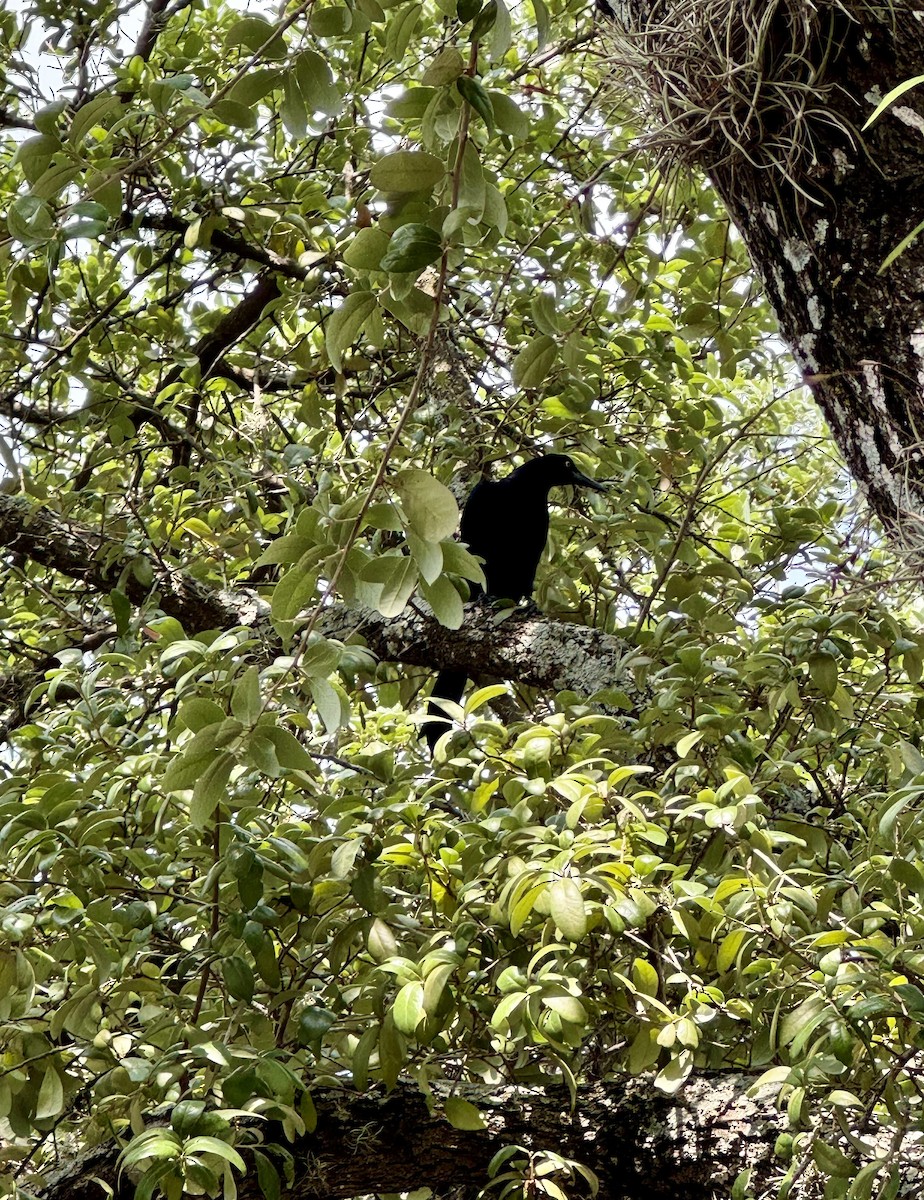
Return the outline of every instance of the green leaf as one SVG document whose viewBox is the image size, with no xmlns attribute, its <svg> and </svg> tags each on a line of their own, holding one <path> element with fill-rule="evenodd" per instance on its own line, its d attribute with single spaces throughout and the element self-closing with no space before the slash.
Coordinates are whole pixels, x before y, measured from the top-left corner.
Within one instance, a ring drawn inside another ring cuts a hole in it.
<svg viewBox="0 0 924 1200">
<path fill-rule="evenodd" d="M 407 541 L 408 547 L 420 573 L 421 580 L 426 584 L 432 584 L 440 575 L 443 569 L 443 556 L 442 547 L 439 542 L 427 541 L 417 536 L 411 529 L 407 531 Z"/>
<path fill-rule="evenodd" d="M 631 1074 L 638 1075 L 652 1067 L 661 1055 L 661 1048 L 657 1041 L 656 1030 L 651 1026 L 643 1025 L 635 1037 L 629 1050 L 628 1065 Z"/>
<path fill-rule="evenodd" d="M 571 877 L 562 877 L 553 881 L 549 888 L 550 910 L 553 920 L 565 938 L 575 942 L 582 940 L 587 932 L 587 916 L 583 896 L 577 883 Z"/>
<path fill-rule="evenodd" d="M 682 759 L 687 757 L 695 746 L 700 742 L 705 735 L 704 731 L 694 731 L 696 732 L 686 734 L 677 740 L 676 750 L 678 758 Z"/>
<path fill-rule="evenodd" d="M 497 11 L 489 46 L 489 58 L 494 63 L 500 62 L 506 54 L 512 43 L 512 25 L 509 11 L 504 0 L 497 0 Z"/>
<path fill-rule="evenodd" d="M 131 628 L 132 606 L 129 597 L 122 591 L 114 588 L 110 593 L 110 602 L 116 624 L 117 632 L 120 637 L 125 637 Z"/>
<path fill-rule="evenodd" d="M 543 0 L 532 0 L 532 4 L 537 26 L 537 49 L 542 50 L 549 41 L 551 29 L 551 20 L 548 8 Z"/>
<path fill-rule="evenodd" d="M 474 19 L 470 36 L 472 41 L 479 41 L 494 27 L 498 13 L 498 0 L 488 0 Z"/>
<path fill-rule="evenodd" d="M 75 147 L 79 147 L 95 127 L 102 127 L 108 129 L 123 110 L 123 106 L 118 96 L 106 90 L 79 107 L 73 116 L 67 140 Z"/>
<path fill-rule="evenodd" d="M 657 970 L 645 959 L 637 957 L 633 960 L 632 969 L 632 978 L 638 992 L 652 996 L 656 996 L 659 989 L 659 978 Z"/>
<path fill-rule="evenodd" d="M 340 696 L 335 688 L 325 679 L 315 677 L 309 680 L 309 689 L 325 728 L 328 733 L 334 733 L 340 726 L 344 719 L 343 708 Z"/>
<path fill-rule="evenodd" d="M 423 1002 L 424 998 L 424 985 L 416 980 L 404 985 L 399 991 L 395 999 L 392 1009 L 395 1024 L 398 1030 L 408 1035 L 412 1035 L 425 1015 Z"/>
<path fill-rule="evenodd" d="M 889 866 L 889 875 L 901 884 L 919 895 L 924 894 L 924 877 L 914 864 L 905 859 L 896 857 L 892 861 Z"/>
<path fill-rule="evenodd" d="M 747 934 L 747 930 L 737 929 L 727 935 L 720 944 L 717 954 L 717 967 L 720 972 L 724 973 L 732 969 L 735 965 L 742 945 Z"/>
<path fill-rule="evenodd" d="M 185 1099 L 178 1102 L 171 1111 L 170 1118 L 171 1127 L 182 1137 L 191 1137 L 202 1125 L 202 1121 L 206 1111 L 205 1101 L 201 1100 Z"/>
<path fill-rule="evenodd" d="M 439 233 L 426 224 L 418 223 L 409 223 L 398 228 L 392 236 L 387 250 L 381 259 L 380 266 L 382 270 L 396 273 L 419 272 L 425 267 L 439 258 L 442 253 L 442 239 Z"/>
<path fill-rule="evenodd" d="M 244 105 L 227 98 L 223 98 L 213 103 L 211 109 L 219 120 L 224 124 L 236 129 L 252 129 L 256 124 L 256 114 L 250 106 Z"/>
<path fill-rule="evenodd" d="M 904 983 L 894 984 L 894 991 L 901 997 L 909 1012 L 920 1017 L 924 1012 L 924 992 L 914 984 Z"/>
<path fill-rule="evenodd" d="M 192 732 L 196 733 L 210 725 L 220 726 L 225 719 L 225 713 L 221 706 L 214 701 L 205 697 L 195 696 L 184 701 L 179 710 L 178 715 L 179 722 Z"/>
<path fill-rule="evenodd" d="M 7 226 L 12 237 L 26 246 L 33 247 L 43 245 L 52 240 L 57 232 L 52 211 L 44 201 L 33 195 L 25 195 L 17 198 L 11 205 L 7 213 Z"/>
<path fill-rule="evenodd" d="M 423 10 L 423 5 L 418 3 L 402 6 L 389 20 L 385 44 L 385 53 L 388 59 L 396 63 L 400 63 L 404 57 Z"/>
<path fill-rule="evenodd" d="M 239 722 L 229 723 L 224 720 L 199 730 L 192 739 L 185 745 L 181 754 L 170 763 L 163 777 L 162 784 L 165 791 L 186 790 L 195 786 L 206 769 L 217 760 L 219 748 L 227 744 L 241 729 Z"/>
<path fill-rule="evenodd" d="M 276 32 L 276 27 L 261 16 L 246 16 L 237 21 L 229 30 L 225 36 L 224 43 L 227 48 L 240 47 L 252 53 L 260 51 L 265 58 L 274 59 L 283 59 L 288 51 L 284 38 Z"/>
<path fill-rule="evenodd" d="M 265 1200 L 282 1200 L 282 1187 L 279 1173 L 270 1158 L 260 1150 L 253 1149 L 252 1153 L 256 1167 L 258 1185 Z"/>
<path fill-rule="evenodd" d="M 475 1131 L 485 1129 L 486 1125 L 481 1113 L 475 1105 L 458 1096 L 449 1096 L 445 1102 L 444 1111 L 447 1121 L 456 1129 L 467 1131 Z"/>
<path fill-rule="evenodd" d="M 463 72 L 465 68 L 465 62 L 456 46 L 448 46 L 440 50 L 425 69 L 422 78 L 422 83 L 431 87 L 439 87 L 455 81 Z"/>
<path fill-rule="evenodd" d="M 529 118 L 514 100 L 504 93 L 492 89 L 488 94 L 491 104 L 495 122 L 500 131 L 508 134 L 517 141 L 524 141 L 528 138 L 530 130 Z"/>
<path fill-rule="evenodd" d="M 260 689 L 259 670 L 255 667 L 250 667 L 238 681 L 232 694 L 231 701 L 231 709 L 233 716 L 246 725 L 252 725 L 258 718 L 262 710 L 262 701 Z"/>
<path fill-rule="evenodd" d="M 459 509 L 454 497 L 447 487 L 427 472 L 414 468 L 399 472 L 392 480 L 392 485 L 399 497 L 410 527 L 416 535 L 426 541 L 437 542 L 449 537 L 457 528 L 459 521 Z"/>
<path fill-rule="evenodd" d="M 319 1045 L 330 1029 L 337 1022 L 335 1014 L 317 1005 L 308 1005 L 300 1012 L 298 1022 L 298 1031 L 299 1041 L 304 1045 Z"/>
<path fill-rule="evenodd" d="M 584 1026 L 588 1020 L 585 1008 L 578 998 L 567 993 L 554 993 L 542 994 L 542 1004 L 559 1015 L 563 1021 L 579 1026 Z"/>
<path fill-rule="evenodd" d="M 884 259 L 877 271 L 877 275 L 883 275 L 888 269 L 917 239 L 924 230 L 924 220 L 921 220 L 908 234 L 903 237 Z"/>
<path fill-rule="evenodd" d="M 300 666 L 302 671 L 311 676 L 319 676 L 326 679 L 337 667 L 341 661 L 342 653 L 340 645 L 313 633 L 311 638 L 300 659 Z"/>
<path fill-rule="evenodd" d="M 424 117 L 434 98 L 435 92 L 434 87 L 410 87 L 405 91 L 387 104 L 386 109 L 388 115 L 404 121 L 417 121 Z"/>
<path fill-rule="evenodd" d="M 379 502 L 371 505 L 368 509 L 366 515 L 367 524 L 377 529 L 387 530 L 397 532 L 403 529 L 404 525 L 397 506 L 390 502 Z"/>
<path fill-rule="evenodd" d="M 195 828 L 203 828 L 208 822 L 217 807 L 228 799 L 227 784 L 236 760 L 232 754 L 226 752 L 221 754 L 207 765 L 194 786 L 189 812 L 190 822 Z"/>
<path fill-rule="evenodd" d="M 487 91 L 479 80 L 467 75 L 461 75 L 456 81 L 456 85 L 459 92 L 472 109 L 483 119 L 490 133 L 494 128 L 494 113 L 491 99 Z"/>
<path fill-rule="evenodd" d="M 221 964 L 224 981 L 230 995 L 235 999 L 244 1001 L 248 1004 L 252 1001 L 255 989 L 255 981 L 252 969 L 247 961 L 239 956 L 231 956 L 222 960 Z"/>
<path fill-rule="evenodd" d="M 43 1121 L 56 1117 L 64 1108 L 64 1092 L 62 1080 L 53 1063 L 48 1063 L 45 1069 L 36 1102 L 35 1115 L 36 1120 Z"/>
<path fill-rule="evenodd" d="M 184 1145 L 183 1150 L 184 1154 L 188 1156 L 202 1153 L 215 1155 L 228 1162 L 242 1172 L 246 1172 L 246 1165 L 240 1153 L 233 1147 L 220 1139 L 209 1136 L 198 1136 L 189 1139 Z"/>
<path fill-rule="evenodd" d="M 380 1027 L 378 1043 L 380 1072 L 386 1087 L 390 1088 L 394 1086 L 406 1059 L 406 1049 L 404 1041 L 396 1027 L 392 1013 L 388 1012 Z"/>
<path fill-rule="evenodd" d="M 812 1144 L 812 1157 L 817 1166 L 827 1175 L 837 1178 L 848 1179 L 854 1177 L 856 1170 L 855 1164 L 836 1147 L 816 1138 Z"/>
<path fill-rule="evenodd" d="M 442 543 L 444 566 L 445 570 L 486 587 L 486 580 L 480 563 L 463 545 L 457 542 L 443 539 Z"/>
<path fill-rule="evenodd" d="M 293 770 L 312 771 L 314 767 L 314 761 L 298 740 L 289 730 L 274 725 L 261 727 L 261 732 L 270 740 L 273 745 L 278 762 L 282 767 Z"/>
<path fill-rule="evenodd" d="M 270 67 L 258 67 L 247 71 L 233 86 L 228 93 L 227 98 L 234 103 L 252 108 L 267 96 L 278 88 L 283 81 L 285 72 L 280 68 Z"/>
<path fill-rule="evenodd" d="M 280 107 L 280 112 L 285 129 L 295 138 L 301 138 L 306 135 L 308 128 L 308 117 L 312 110 L 306 102 L 294 71 L 285 75 L 283 82 L 283 98 Z"/>
<path fill-rule="evenodd" d="M 311 9 L 310 26 L 311 31 L 316 37 L 325 38 L 332 38 L 345 35 L 352 29 L 354 22 L 353 14 L 349 8 L 337 5 Z"/>
<path fill-rule="evenodd" d="M 464 708 L 465 715 L 469 716 L 496 697 L 509 694 L 507 684 L 493 684 L 477 689 L 471 693 L 466 702 Z"/>
<path fill-rule="evenodd" d="M 342 372 L 342 356 L 345 350 L 355 342 L 377 307 L 375 296 L 369 292 L 360 291 L 350 293 L 328 320 L 325 332 L 325 345 L 331 364 L 336 372 Z"/>
<path fill-rule="evenodd" d="M 421 592 L 440 624 L 450 629 L 459 629 L 464 621 L 464 609 L 461 597 L 451 581 L 441 575 L 431 584 L 421 583 Z"/>
<path fill-rule="evenodd" d="M 180 1137 L 172 1130 L 161 1128 L 153 1128 L 138 1134 L 121 1153 L 120 1160 L 123 1167 L 135 1166 L 147 1158 L 164 1159 L 173 1159 L 180 1155 L 182 1143 Z"/>
<path fill-rule="evenodd" d="M 417 583 L 418 573 L 416 563 L 408 556 L 396 556 L 387 560 L 389 564 L 389 573 L 376 604 L 377 610 L 384 616 L 390 618 L 397 617 L 404 610 Z"/>
<path fill-rule="evenodd" d="M 672 1057 L 668 1063 L 655 1077 L 654 1086 L 668 1095 L 673 1095 L 680 1089 L 692 1070 L 693 1066 L 693 1054 L 688 1050 L 684 1050 L 675 1057 Z"/>
<path fill-rule="evenodd" d="M 396 194 L 429 191 L 445 177 L 446 166 L 444 161 L 427 152 L 419 151 L 400 150 L 384 157 L 374 164 L 370 173 L 370 181 L 373 186 L 383 192 Z"/>
<path fill-rule="evenodd" d="M 816 653 L 809 656 L 807 661 L 811 679 L 814 685 L 827 697 L 833 696 L 837 688 L 838 680 L 838 670 L 837 663 L 833 655 L 825 653 Z"/>
<path fill-rule="evenodd" d="M 386 232 L 377 226 L 360 229 L 343 253 L 343 261 L 353 269 L 364 270 L 381 270 L 381 262 L 390 245 L 391 240 Z"/>
<path fill-rule="evenodd" d="M 558 355 L 558 345 L 550 335 L 538 335 L 530 340 L 517 355 L 513 363 L 512 372 L 514 384 L 523 390 L 527 390 L 539 387 L 545 382 Z"/>
<path fill-rule="evenodd" d="M 255 567 L 280 564 L 292 564 L 298 562 L 306 552 L 312 548 L 313 543 L 311 539 L 298 533 L 290 533 L 274 539 L 264 550 L 254 564 Z"/>
<path fill-rule="evenodd" d="M 317 584 L 315 576 L 309 572 L 300 564 L 296 564 L 279 581 L 274 587 L 271 603 L 271 613 L 274 621 L 282 621 L 293 620 L 315 600 L 317 595 Z"/>
<path fill-rule="evenodd" d="M 301 94 L 308 109 L 313 112 L 318 112 L 328 117 L 338 116 L 343 104 L 342 98 L 334 82 L 329 65 L 321 55 L 312 50 L 304 50 L 298 56 L 295 63 L 295 73 Z M 326 11 L 341 11 L 349 14 L 347 9 Z"/>
</svg>

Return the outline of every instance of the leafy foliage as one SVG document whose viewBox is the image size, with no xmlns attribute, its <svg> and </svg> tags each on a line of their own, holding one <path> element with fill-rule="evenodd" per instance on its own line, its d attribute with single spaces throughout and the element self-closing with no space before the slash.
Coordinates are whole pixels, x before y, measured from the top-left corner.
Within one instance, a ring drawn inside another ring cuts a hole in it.
<svg viewBox="0 0 924 1200">
<path fill-rule="evenodd" d="M 317 1083 L 473 1082 L 538 1084 L 649 1070 L 670 1094 L 697 1068 L 747 1067 L 775 1085 L 792 1127 L 780 1145 L 791 1180 L 814 1168 L 835 1195 L 891 1194 L 919 1118 L 924 872 L 919 691 L 924 643 L 879 540 L 866 532 L 824 431 L 791 380 L 739 245 L 705 184 L 664 184 L 632 146 L 631 118 L 608 101 L 589 12 L 573 0 L 509 10 L 503 1 L 300 5 L 283 18 L 205 0 L 165 10 L 98 4 L 85 21 L 38 0 L 28 23 L 3 11 L 2 451 L 8 490 L 118 548 L 105 562 L 87 545 L 88 578 L 8 549 L 0 605 L 8 728 L 0 808 L 0 1111 L 4 1190 L 37 1186 L 60 1135 L 88 1145 L 118 1133 L 141 1196 L 234 1193 L 235 1173 L 253 1170 L 270 1200 L 290 1177 L 286 1146 L 260 1147 L 239 1113 L 278 1119 L 287 1137 L 314 1126 Z M 449 486 L 551 446 L 567 450 L 613 489 L 556 512 L 536 595 L 546 614 L 622 637 L 635 692 L 544 695 L 517 688 L 517 711 L 496 707 L 502 687 L 477 690 L 431 767 L 416 741 L 423 673 L 321 633 L 329 605 L 369 606 L 392 618 L 423 598 L 445 625 L 458 628 L 478 563 L 452 539 L 458 512 Z M 246 627 L 184 629 L 150 592 L 155 562 L 206 588 L 264 592 L 282 653 Z M 535 1186 L 554 1197 L 587 1173 L 550 1153 Z M 463 1130 L 481 1119 L 468 1099 L 452 1096 L 446 1118 Z M 520 1151 L 494 1180 L 507 1196 Z"/>
</svg>

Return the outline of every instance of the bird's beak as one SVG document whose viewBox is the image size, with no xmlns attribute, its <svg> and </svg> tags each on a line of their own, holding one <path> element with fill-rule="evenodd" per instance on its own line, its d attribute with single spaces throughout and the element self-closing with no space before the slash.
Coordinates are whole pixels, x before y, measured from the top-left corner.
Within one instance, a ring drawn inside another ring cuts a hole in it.
<svg viewBox="0 0 924 1200">
<path fill-rule="evenodd" d="M 572 471 L 572 475 L 569 482 L 576 486 L 586 487 L 599 492 L 606 492 L 609 486 L 605 483 L 599 482 L 585 475 L 575 467 Z"/>
</svg>

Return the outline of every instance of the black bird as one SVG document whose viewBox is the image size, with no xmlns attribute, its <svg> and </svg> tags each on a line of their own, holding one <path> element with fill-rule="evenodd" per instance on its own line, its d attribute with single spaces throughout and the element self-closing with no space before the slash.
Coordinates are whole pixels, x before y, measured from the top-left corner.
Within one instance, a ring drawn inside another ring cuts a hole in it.
<svg viewBox="0 0 924 1200">
<path fill-rule="evenodd" d="M 490 598 L 502 598 L 518 601 L 531 597 L 536 571 L 546 543 L 549 527 L 548 497 L 552 486 L 571 485 L 606 491 L 606 486 L 584 475 L 567 455 L 548 454 L 529 461 L 501 481 L 482 481 L 473 488 L 464 507 L 461 520 L 461 539 L 482 561 L 487 588 L 471 585 L 472 599 L 484 594 Z M 432 690 L 432 699 L 457 703 L 461 700 L 467 677 L 464 671 L 448 669 L 440 672 Z M 421 731 L 432 753 L 438 739 L 448 726 L 445 715 L 440 705 L 430 703 L 428 711 L 439 719 L 425 723 Z"/>
</svg>

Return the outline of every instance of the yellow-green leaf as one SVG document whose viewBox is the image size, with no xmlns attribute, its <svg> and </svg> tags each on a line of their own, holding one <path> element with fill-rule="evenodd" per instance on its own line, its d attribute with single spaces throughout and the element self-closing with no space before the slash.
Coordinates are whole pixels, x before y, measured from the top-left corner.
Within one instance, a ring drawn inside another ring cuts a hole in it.
<svg viewBox="0 0 924 1200">
<path fill-rule="evenodd" d="M 453 1127 L 460 1130 L 474 1131 L 486 1128 L 483 1117 L 476 1106 L 458 1096 L 452 1096 L 447 1099 L 444 1108 L 446 1118 Z"/>
</svg>

